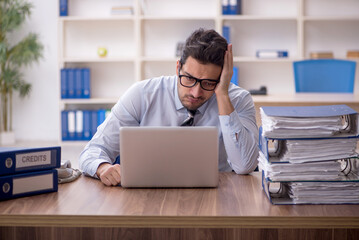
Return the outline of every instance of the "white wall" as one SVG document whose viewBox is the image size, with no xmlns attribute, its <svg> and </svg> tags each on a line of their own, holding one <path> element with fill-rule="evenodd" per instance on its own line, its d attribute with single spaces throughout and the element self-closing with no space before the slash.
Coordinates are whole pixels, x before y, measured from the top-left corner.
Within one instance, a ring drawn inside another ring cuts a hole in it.
<svg viewBox="0 0 359 240">
<path fill-rule="evenodd" d="M 30 32 L 34 32 L 38 34 L 41 42 L 44 46 L 43 58 L 37 65 L 36 63 L 24 68 L 22 72 L 26 81 L 32 84 L 32 91 L 28 97 L 20 99 L 17 94 L 14 95 L 13 124 L 13 129 L 15 132 L 17 140 L 45 140 L 54 141 L 58 140 L 60 128 L 59 105 L 59 91 L 57 61 L 57 20 L 58 12 L 57 1 L 29 0 L 34 6 L 31 17 L 26 22 L 12 37 L 12 41 L 17 41 Z"/>
</svg>

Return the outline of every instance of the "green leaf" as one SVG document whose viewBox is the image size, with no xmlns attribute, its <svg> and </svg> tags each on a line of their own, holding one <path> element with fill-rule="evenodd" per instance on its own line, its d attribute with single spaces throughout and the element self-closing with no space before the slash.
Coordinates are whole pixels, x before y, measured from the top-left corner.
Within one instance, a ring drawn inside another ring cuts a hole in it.
<svg viewBox="0 0 359 240">
<path fill-rule="evenodd" d="M 0 64 L 1 64 L 5 63 L 7 58 L 6 55 L 8 46 L 7 45 L 5 42 L 0 42 Z"/>
<path fill-rule="evenodd" d="M 8 55 L 9 53 L 8 59 L 11 63 L 19 66 L 23 65 L 27 65 L 31 63 L 33 61 L 37 61 L 42 57 L 43 45 L 38 41 L 38 37 L 37 34 L 31 33 L 16 45 L 10 49 Z"/>
<path fill-rule="evenodd" d="M 20 96 L 23 97 L 29 94 L 31 90 L 31 84 L 27 83 L 23 80 L 23 75 L 20 73 L 18 68 L 8 68 L 10 67 L 6 68 L 5 69 L 3 73 L 4 85 L 9 92 L 11 89 L 19 92 Z"/>
<path fill-rule="evenodd" d="M 10 68 L 8 67 L 4 69 L 3 76 L 4 83 L 7 87 L 14 86 L 16 82 L 20 81 L 22 77 L 22 75 L 17 68 Z"/>
<path fill-rule="evenodd" d="M 31 13 L 31 8 L 34 6 L 30 3 L 24 2 L 21 0 L 13 0 L 9 1 L 0 1 L 0 22 L 1 32 L 10 32 L 18 28 Z"/>
<path fill-rule="evenodd" d="M 24 97 L 28 95 L 31 91 L 31 84 L 24 82 L 26 81 L 21 80 L 15 83 L 17 84 L 14 86 L 14 90 L 15 90 L 19 91 L 20 97 Z"/>
</svg>

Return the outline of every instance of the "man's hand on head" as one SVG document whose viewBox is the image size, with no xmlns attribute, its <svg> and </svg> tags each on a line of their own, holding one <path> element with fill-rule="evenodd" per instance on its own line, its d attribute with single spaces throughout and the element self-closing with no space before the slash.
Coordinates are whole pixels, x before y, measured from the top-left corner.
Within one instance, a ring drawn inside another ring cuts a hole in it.
<svg viewBox="0 0 359 240">
<path fill-rule="evenodd" d="M 101 182 L 105 184 L 107 186 L 117 186 L 121 181 L 121 169 L 119 164 L 116 164 L 112 165 L 108 163 L 102 163 L 98 168 L 96 172 L 97 176 L 100 178 Z"/>
<path fill-rule="evenodd" d="M 227 50 L 224 57 L 224 63 L 221 74 L 220 81 L 217 86 L 215 90 L 216 95 L 219 96 L 224 96 L 228 95 L 228 90 L 233 73 L 233 61 L 232 44 L 228 44 Z"/>
<path fill-rule="evenodd" d="M 233 61 L 232 44 L 228 44 L 227 50 L 224 57 L 224 63 L 221 74 L 220 81 L 217 86 L 215 90 L 216 98 L 217 98 L 218 108 L 219 115 L 230 115 L 234 110 L 234 108 L 230 100 L 228 92 L 229 87 L 230 83 L 233 73 Z"/>
</svg>

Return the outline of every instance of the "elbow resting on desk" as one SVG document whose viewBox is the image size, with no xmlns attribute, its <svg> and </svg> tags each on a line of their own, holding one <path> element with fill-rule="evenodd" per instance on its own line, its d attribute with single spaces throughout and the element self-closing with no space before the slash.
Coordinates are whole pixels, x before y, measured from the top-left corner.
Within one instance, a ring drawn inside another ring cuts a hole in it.
<svg viewBox="0 0 359 240">
<path fill-rule="evenodd" d="M 234 167 L 232 165 L 232 168 L 236 174 L 238 174 L 243 175 L 248 174 L 252 172 L 256 169 L 258 162 L 256 159 L 254 163 L 252 166 L 246 168 L 242 168 Z"/>
<path fill-rule="evenodd" d="M 240 161 L 241 162 L 231 162 L 229 158 L 228 162 L 229 164 L 233 170 L 236 174 L 248 174 L 254 171 L 256 168 L 258 164 L 258 157 L 259 153 L 257 147 L 258 146 L 253 146 L 252 149 L 247 152 L 248 154 L 249 155 L 244 155 Z"/>
</svg>

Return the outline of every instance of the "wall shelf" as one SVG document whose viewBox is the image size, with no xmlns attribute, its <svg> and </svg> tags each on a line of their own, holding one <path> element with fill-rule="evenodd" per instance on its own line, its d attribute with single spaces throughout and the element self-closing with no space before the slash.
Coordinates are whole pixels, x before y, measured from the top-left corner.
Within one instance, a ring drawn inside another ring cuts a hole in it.
<svg viewBox="0 0 359 240">
<path fill-rule="evenodd" d="M 273 0 L 269 1 L 259 0 L 242 0 L 242 15 L 222 15 L 222 0 L 124 0 L 120 1 L 112 0 L 95 1 L 91 0 L 71 0 L 69 6 L 69 16 L 59 18 L 59 55 L 58 59 L 59 71 L 58 79 L 60 79 L 60 68 L 90 67 L 91 71 L 92 100 L 60 100 L 60 110 L 79 108 L 94 108 L 102 104 L 108 106 L 115 104 L 119 97 L 135 82 L 162 75 L 174 75 L 177 60 L 176 51 L 177 43 L 185 40 L 191 32 L 200 27 L 212 28 L 221 33 L 223 26 L 229 26 L 234 56 L 234 65 L 239 68 L 239 85 L 246 89 L 257 89 L 264 84 L 271 95 L 294 93 L 294 82 L 292 62 L 309 58 L 311 51 L 332 51 L 335 58 L 345 59 L 347 50 L 359 49 L 359 1 L 355 0 Z M 290 58 L 270 59 L 256 59 L 256 51 L 260 49 L 288 50 Z M 133 15 L 111 15 L 111 6 L 132 6 Z M 105 47 L 108 51 L 106 58 L 100 58 L 97 54 L 98 47 Z M 359 92 L 359 74 L 357 74 L 355 92 Z"/>
</svg>

